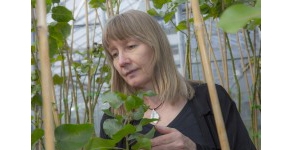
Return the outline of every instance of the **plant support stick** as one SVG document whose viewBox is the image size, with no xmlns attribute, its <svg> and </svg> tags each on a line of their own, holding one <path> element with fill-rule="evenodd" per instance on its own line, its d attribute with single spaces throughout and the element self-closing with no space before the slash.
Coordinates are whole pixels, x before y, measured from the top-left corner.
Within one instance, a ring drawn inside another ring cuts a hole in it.
<svg viewBox="0 0 286 150">
<path fill-rule="evenodd" d="M 52 111 L 52 97 L 53 99 L 51 88 L 52 90 L 51 77 L 50 63 L 49 54 L 49 47 L 48 42 L 47 35 L 46 15 L 46 4 L 45 0 L 37 0 L 37 6 L 36 8 L 38 16 L 37 17 L 38 21 L 37 26 L 39 37 L 39 53 L 40 57 L 41 77 L 41 81 L 43 100 L 43 114 L 45 137 L 45 146 L 46 150 L 54 150 L 54 127 Z"/>
<path fill-rule="evenodd" d="M 196 32 L 199 45 L 200 52 L 204 70 L 204 72 L 208 87 L 212 106 L 216 125 L 219 138 L 220 144 L 222 150 L 230 150 L 227 135 L 225 129 L 224 122 L 222 116 L 220 105 L 218 99 L 217 92 L 216 90 L 210 65 L 206 51 L 205 41 L 204 36 L 203 24 L 200 13 L 200 9 L 199 5 L 198 0 L 191 0 L 191 4 L 194 16 L 194 20 L 195 30 Z"/>
</svg>

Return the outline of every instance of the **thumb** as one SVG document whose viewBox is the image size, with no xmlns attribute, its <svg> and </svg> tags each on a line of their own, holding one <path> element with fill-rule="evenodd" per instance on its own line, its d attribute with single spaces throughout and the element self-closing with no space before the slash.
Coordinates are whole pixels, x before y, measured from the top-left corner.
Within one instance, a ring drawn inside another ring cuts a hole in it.
<svg viewBox="0 0 286 150">
<path fill-rule="evenodd" d="M 160 133 L 163 134 L 167 134 L 173 132 L 174 130 L 175 129 L 163 126 L 155 125 L 155 129 Z"/>
</svg>

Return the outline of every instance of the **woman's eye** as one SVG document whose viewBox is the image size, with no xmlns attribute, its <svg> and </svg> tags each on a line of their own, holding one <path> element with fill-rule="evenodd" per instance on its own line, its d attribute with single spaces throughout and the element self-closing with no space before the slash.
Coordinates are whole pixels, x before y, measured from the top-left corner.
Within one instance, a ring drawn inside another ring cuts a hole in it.
<svg viewBox="0 0 286 150">
<path fill-rule="evenodd" d="M 131 45 L 127 47 L 130 49 L 132 49 L 136 47 L 138 45 Z"/>
<path fill-rule="evenodd" d="M 113 57 L 111 58 L 116 58 L 118 55 L 118 53 L 114 53 L 110 55 Z"/>
</svg>

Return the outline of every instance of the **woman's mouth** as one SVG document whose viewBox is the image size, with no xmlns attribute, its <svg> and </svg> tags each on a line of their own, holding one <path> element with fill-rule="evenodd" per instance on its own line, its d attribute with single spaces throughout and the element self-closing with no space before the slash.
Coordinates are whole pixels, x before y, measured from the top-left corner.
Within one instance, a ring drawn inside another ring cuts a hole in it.
<svg viewBox="0 0 286 150">
<path fill-rule="evenodd" d="M 125 75 L 126 77 L 137 71 L 137 69 L 132 70 L 128 71 Z"/>
</svg>

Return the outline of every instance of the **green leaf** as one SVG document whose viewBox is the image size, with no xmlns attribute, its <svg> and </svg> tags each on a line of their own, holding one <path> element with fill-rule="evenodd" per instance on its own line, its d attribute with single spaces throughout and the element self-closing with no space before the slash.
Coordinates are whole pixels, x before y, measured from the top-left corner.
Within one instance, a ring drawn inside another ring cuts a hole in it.
<svg viewBox="0 0 286 150">
<path fill-rule="evenodd" d="M 77 150 L 85 146 L 88 142 L 92 136 L 92 135 L 94 132 L 94 128 L 92 124 L 65 124 L 58 126 L 55 130 L 55 134 L 56 144 L 57 150 Z"/>
<path fill-rule="evenodd" d="M 56 40 L 57 47 L 60 48 L 64 45 L 64 37 L 60 30 L 57 26 L 58 23 L 56 22 L 51 23 L 48 27 L 49 31 L 49 37 L 51 37 Z"/>
<path fill-rule="evenodd" d="M 66 113 L 62 113 L 58 114 L 59 119 L 61 119 L 64 115 Z"/>
<path fill-rule="evenodd" d="M 72 14 L 72 12 L 65 7 L 63 6 L 55 6 L 57 7 L 53 7 L 52 12 L 52 17 L 55 21 L 62 22 L 69 22 L 70 20 L 74 20 Z"/>
<path fill-rule="evenodd" d="M 31 85 L 31 94 L 36 94 L 40 92 L 41 92 L 41 86 L 40 82 L 34 85 Z"/>
<path fill-rule="evenodd" d="M 72 62 L 72 66 L 75 68 L 80 67 L 82 65 L 78 62 Z"/>
<path fill-rule="evenodd" d="M 143 99 L 144 96 L 153 97 L 151 96 L 156 96 L 156 92 L 155 94 L 152 90 L 148 90 L 150 91 L 142 92 L 137 93 L 137 96 L 142 99 Z"/>
<path fill-rule="evenodd" d="M 143 106 L 144 101 L 143 103 L 143 99 L 141 99 L 135 96 L 128 96 L 125 102 L 125 107 L 127 111 L 131 111 L 131 110 L 139 108 L 142 104 Z"/>
<path fill-rule="evenodd" d="M 171 0 L 153 0 L 154 7 L 158 9 L 161 9 L 163 5 L 169 2 L 171 2 Z"/>
<path fill-rule="evenodd" d="M 59 61 L 65 60 L 65 56 L 61 55 L 56 56 L 58 57 L 52 58 L 51 59 L 52 64 L 53 63 Z"/>
<path fill-rule="evenodd" d="M 175 11 L 174 11 L 167 13 L 164 17 L 164 19 L 165 23 L 166 23 L 172 19 L 175 14 Z"/>
<path fill-rule="evenodd" d="M 108 139 L 104 139 L 97 137 L 95 137 L 91 139 L 85 147 L 85 150 L 91 150 L 95 149 L 104 150 L 109 150 L 115 147 L 116 142 L 114 140 Z"/>
<path fill-rule="evenodd" d="M 145 111 L 143 107 L 138 107 L 140 108 L 136 109 L 137 110 L 133 112 L 132 115 L 132 119 L 135 120 L 139 120 L 143 118 Z"/>
<path fill-rule="evenodd" d="M 244 27 L 250 20 L 257 19 L 261 18 L 261 12 L 260 8 L 252 7 L 245 5 L 241 4 L 237 4 L 229 7 L 223 12 L 220 18 L 218 25 L 220 27 L 226 32 L 231 33 L 235 33 L 240 29 Z"/>
<path fill-rule="evenodd" d="M 128 140 L 136 139 L 137 143 L 131 147 L 133 148 L 131 149 L 151 149 L 151 143 L 150 139 L 154 137 L 155 132 L 155 128 L 153 127 L 149 132 L 144 135 L 145 134 L 136 133 L 129 136 Z"/>
<path fill-rule="evenodd" d="M 106 10 L 105 4 L 105 0 L 92 0 L 89 2 L 89 6 L 92 8 L 101 8 L 102 10 Z"/>
<path fill-rule="evenodd" d="M 151 148 L 151 143 L 150 139 L 146 138 L 137 138 L 137 143 L 130 148 L 133 149 L 137 149 L 135 150 L 140 149 L 145 149 L 150 150 Z"/>
<path fill-rule="evenodd" d="M 180 22 L 179 23 L 176 27 L 176 31 L 180 31 L 179 30 L 181 31 L 187 29 L 186 22 L 186 20 L 184 20 Z"/>
<path fill-rule="evenodd" d="M 46 4 L 46 13 L 50 13 L 51 7 L 52 9 L 52 4 Z"/>
<path fill-rule="evenodd" d="M 108 136 L 112 138 L 114 134 L 116 134 L 123 126 L 123 124 L 117 120 L 115 119 L 107 119 L 103 124 L 103 128 L 105 132 Z"/>
<path fill-rule="evenodd" d="M 114 116 L 110 110 L 111 109 L 103 109 L 102 111 L 107 115 L 109 116 L 114 117 Z"/>
<path fill-rule="evenodd" d="M 58 3 L 60 3 L 60 0 L 52 0 L 52 2 L 53 4 Z"/>
<path fill-rule="evenodd" d="M 130 135 L 130 137 L 129 135 L 127 139 L 128 141 L 135 140 L 139 137 L 141 136 L 142 138 L 143 134 L 139 133 L 137 133 L 143 130 L 136 130 L 137 132 Z"/>
<path fill-rule="evenodd" d="M 117 142 L 118 142 L 123 138 L 128 135 L 136 132 L 136 127 L 132 126 L 134 125 L 128 124 L 124 126 L 123 127 L 123 128 L 117 132 L 117 133 L 112 136 L 112 140 L 113 139 Z"/>
<path fill-rule="evenodd" d="M 116 93 L 110 92 L 106 92 L 108 93 L 103 94 L 102 98 L 102 102 L 105 103 L 105 102 L 109 103 L 111 107 L 116 109 L 120 107 L 123 103 L 123 101 L 120 97 L 120 95 L 119 97 Z"/>
<path fill-rule="evenodd" d="M 144 135 L 144 137 L 150 139 L 154 137 L 155 132 L 155 128 L 153 127 L 149 132 Z"/>
<path fill-rule="evenodd" d="M 37 93 L 32 97 L 31 101 L 31 105 L 33 109 L 35 106 L 42 106 L 42 98 L 40 94 L 38 93 Z"/>
<path fill-rule="evenodd" d="M 32 8 L 35 8 L 36 6 L 36 0 L 31 0 L 31 4 Z"/>
<path fill-rule="evenodd" d="M 108 65 L 104 65 L 100 68 L 100 72 L 109 72 L 110 71 L 110 67 Z"/>
<path fill-rule="evenodd" d="M 58 50 L 58 47 L 57 40 L 54 38 L 50 36 L 49 36 L 48 40 L 49 38 L 49 57 L 51 58 L 55 57 L 53 56 L 59 52 Z"/>
<path fill-rule="evenodd" d="M 141 119 L 139 124 L 143 126 L 148 124 L 154 121 L 157 121 L 159 119 L 153 119 L 143 118 Z"/>
<path fill-rule="evenodd" d="M 63 84 L 64 80 L 64 78 L 59 76 L 60 75 L 56 74 L 53 76 L 53 81 L 55 85 L 59 85 Z"/>
<path fill-rule="evenodd" d="M 187 0 L 173 0 L 173 2 L 178 4 L 178 5 L 189 1 Z"/>
<path fill-rule="evenodd" d="M 51 5 L 52 4 L 52 0 L 46 0 L 46 5 Z"/>
<path fill-rule="evenodd" d="M 39 75 L 37 71 L 33 71 L 31 74 L 31 81 L 35 81 L 39 80 Z"/>
<path fill-rule="evenodd" d="M 45 130 L 41 129 L 38 128 L 34 130 L 31 135 L 31 146 L 37 142 L 38 140 L 44 136 L 44 131 Z"/>
<path fill-rule="evenodd" d="M 200 5 L 200 10 L 202 14 L 207 14 L 210 10 L 209 4 L 208 6 L 205 2 L 204 4 Z"/>
<path fill-rule="evenodd" d="M 152 16 L 159 16 L 158 12 L 153 8 L 152 8 L 148 10 L 147 13 Z"/>
<path fill-rule="evenodd" d="M 260 8 L 261 8 L 261 0 L 256 0 L 256 2 L 255 7 Z"/>
<path fill-rule="evenodd" d="M 64 39 L 65 39 L 70 35 L 71 29 L 71 25 L 66 22 L 57 22 L 57 25 L 56 23 L 55 27 L 57 30 L 57 31 L 61 33 Z"/>
</svg>

